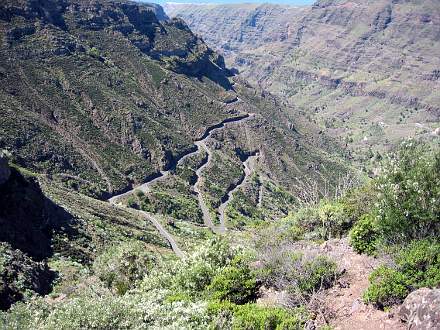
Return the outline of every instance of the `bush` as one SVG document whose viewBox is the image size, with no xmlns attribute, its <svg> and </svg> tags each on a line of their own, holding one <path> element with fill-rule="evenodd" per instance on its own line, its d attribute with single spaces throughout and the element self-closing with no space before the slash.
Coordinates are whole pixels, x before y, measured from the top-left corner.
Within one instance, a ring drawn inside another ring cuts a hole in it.
<svg viewBox="0 0 440 330">
<path fill-rule="evenodd" d="M 358 222 L 354 226 L 350 232 L 350 243 L 354 250 L 359 253 L 365 253 L 369 255 L 373 255 L 376 250 L 376 246 L 379 238 L 379 234 L 376 221 L 373 216 L 367 214 L 362 216 Z"/>
<path fill-rule="evenodd" d="M 408 247 L 404 249 L 397 255 L 396 260 L 399 271 L 403 273 L 407 278 L 411 287 L 415 288 L 428 287 L 437 287 L 440 283 L 440 242 L 428 240 L 413 241 Z"/>
<path fill-rule="evenodd" d="M 258 291 L 258 287 L 255 275 L 253 273 L 249 267 L 248 261 L 242 256 L 236 256 L 232 261 L 230 266 L 225 267 L 221 272 L 214 277 L 208 289 L 214 299 L 225 300 L 238 304 L 243 304 L 252 301 L 256 298 Z"/>
<path fill-rule="evenodd" d="M 289 224 L 293 228 L 300 228 L 301 230 L 295 229 L 295 233 L 310 239 L 316 238 L 323 239 L 330 239 L 336 237 L 340 237 L 349 230 L 354 220 L 351 210 L 349 210 L 343 202 L 333 201 L 324 201 L 317 206 L 315 206 L 302 208 L 284 219 L 285 224 Z"/>
<path fill-rule="evenodd" d="M 137 202 L 134 198 L 135 197 L 131 196 L 127 199 L 127 206 L 131 208 L 139 209 L 139 206 Z"/>
<path fill-rule="evenodd" d="M 211 283 L 211 279 L 215 276 L 216 272 L 216 268 L 207 262 L 202 260 L 198 260 L 186 265 L 176 276 L 175 281 L 179 290 L 187 291 L 191 294 L 197 294 L 204 290 Z"/>
<path fill-rule="evenodd" d="M 320 289 L 325 289 L 331 287 L 333 283 L 337 276 L 337 267 L 336 263 L 330 260 L 324 256 L 319 256 L 311 260 L 306 261 L 303 265 L 303 271 L 295 275 L 300 291 L 306 293 L 312 293 L 317 291 Z"/>
<path fill-rule="evenodd" d="M 409 293 L 408 279 L 401 272 L 386 266 L 381 266 L 372 273 L 369 278 L 370 285 L 364 293 L 363 298 L 366 303 L 371 303 L 380 308 L 388 307 L 398 303 L 401 303 Z"/>
<path fill-rule="evenodd" d="M 396 257 L 396 270 L 385 266 L 381 266 L 370 275 L 370 285 L 364 295 L 364 299 L 368 302 L 372 303 L 381 308 L 393 305 L 402 301 L 412 290 L 424 287 L 436 287 L 440 285 L 440 243 L 436 241 L 426 240 L 412 241 L 408 246 L 400 250 Z"/>
<path fill-rule="evenodd" d="M 178 264 L 174 278 L 174 289 L 186 291 L 190 294 L 194 295 L 199 294 L 207 288 L 211 281 L 220 270 L 229 265 L 231 261 L 238 252 L 237 251 L 233 251 L 226 240 L 216 237 L 199 246 L 198 250 Z"/>
<path fill-rule="evenodd" d="M 337 266 L 335 262 L 324 256 L 318 256 L 302 254 L 295 251 L 269 251 L 270 255 L 262 255 L 263 266 L 259 272 L 260 279 L 269 287 L 273 286 L 280 290 L 287 290 L 300 296 L 297 298 L 305 298 L 316 291 L 330 287 L 338 275 Z"/>
<path fill-rule="evenodd" d="M 284 221 L 291 224 L 292 227 L 297 227 L 301 228 L 304 233 L 310 233 L 314 231 L 321 226 L 321 221 L 319 217 L 318 210 L 316 207 L 306 207 L 298 209 L 298 211 L 286 217 Z"/>
<path fill-rule="evenodd" d="M 303 328 L 305 316 L 305 311 L 299 310 L 294 314 L 282 308 L 272 307 L 260 307 L 254 304 L 247 304 L 238 307 L 233 316 L 232 330 L 279 330 L 298 329 Z"/>
<path fill-rule="evenodd" d="M 92 48 L 88 49 L 87 54 L 93 57 L 98 59 L 100 58 L 100 54 L 99 50 L 95 47 L 90 47 Z"/>
<path fill-rule="evenodd" d="M 106 251 L 95 260 L 93 268 L 97 276 L 105 283 L 108 288 L 112 288 L 119 294 L 123 294 L 131 288 L 151 270 L 155 261 L 151 253 L 146 249 L 145 245 L 139 242 L 127 242 L 113 247 Z"/>
<path fill-rule="evenodd" d="M 340 237 L 351 227 L 352 220 L 347 212 L 343 203 L 339 202 L 325 202 L 320 205 L 319 210 L 319 216 L 323 230 L 323 239 L 330 239 L 333 237 Z"/>
<path fill-rule="evenodd" d="M 439 237 L 440 231 L 440 151 L 432 152 L 427 145 L 418 144 L 412 141 L 408 141 L 401 145 L 393 157 L 389 159 L 382 170 L 382 174 L 377 183 L 380 196 L 378 203 L 378 211 L 379 219 L 378 224 L 381 235 L 386 243 L 403 243 L 413 239 L 421 239 L 429 237 Z"/>
</svg>

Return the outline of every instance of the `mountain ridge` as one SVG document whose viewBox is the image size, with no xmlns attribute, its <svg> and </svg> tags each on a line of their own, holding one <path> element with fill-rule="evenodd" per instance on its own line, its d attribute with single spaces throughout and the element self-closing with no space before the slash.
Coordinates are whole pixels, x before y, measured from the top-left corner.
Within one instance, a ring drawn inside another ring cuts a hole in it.
<svg viewBox="0 0 440 330">
<path fill-rule="evenodd" d="M 237 68 L 250 82 L 276 94 L 307 115 L 331 136 L 342 136 L 345 144 L 356 159 L 362 162 L 371 151 L 382 153 L 388 150 L 402 138 L 416 136 L 428 140 L 436 128 L 440 115 L 440 101 L 434 91 L 438 88 L 437 70 L 439 63 L 435 54 L 440 50 L 438 22 L 440 13 L 435 1 L 395 1 L 387 0 L 363 2 L 342 0 L 338 1 L 318 1 L 314 5 L 301 8 L 271 5 L 239 6 L 222 5 L 210 6 L 173 5 L 164 7 L 169 16 L 179 16 L 210 45 L 224 55 L 229 66 Z"/>
</svg>

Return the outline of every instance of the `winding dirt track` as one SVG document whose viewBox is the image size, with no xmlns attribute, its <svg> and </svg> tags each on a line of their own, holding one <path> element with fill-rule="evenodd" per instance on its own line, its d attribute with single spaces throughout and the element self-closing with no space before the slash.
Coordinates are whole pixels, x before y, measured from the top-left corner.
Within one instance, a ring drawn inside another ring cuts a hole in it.
<svg viewBox="0 0 440 330">
<path fill-rule="evenodd" d="M 199 149 L 203 149 L 208 155 L 205 162 L 196 170 L 197 181 L 194 185 L 193 190 L 197 193 L 199 205 L 201 209 L 203 217 L 204 224 L 212 230 L 214 231 L 215 227 L 213 223 L 209 209 L 204 200 L 202 192 L 200 188 L 201 180 L 202 176 L 201 175 L 203 170 L 211 163 L 212 155 L 210 149 L 206 146 L 205 141 L 199 141 L 195 143 L 198 145 Z"/>
<path fill-rule="evenodd" d="M 111 197 L 108 201 L 117 207 L 128 208 L 117 202 L 122 198 L 132 194 L 135 190 L 139 190 L 145 193 L 151 192 L 150 186 L 169 176 L 176 167 L 182 164 L 185 159 L 203 150 L 207 152 L 208 156 L 205 162 L 196 170 L 197 180 L 194 186 L 194 190 L 198 196 L 199 204 L 203 214 L 204 224 L 214 232 L 219 233 L 224 233 L 226 229 L 225 230 L 224 212 L 232 196 L 233 192 L 240 188 L 246 181 L 253 169 L 253 159 L 257 156 L 250 156 L 244 163 L 244 168 L 245 174 L 242 181 L 229 191 L 226 199 L 220 207 L 220 218 L 221 222 L 219 227 L 214 226 L 209 210 L 205 202 L 200 188 L 201 176 L 203 169 L 207 167 L 211 162 L 212 154 L 206 144 L 206 142 L 216 130 L 222 129 L 228 124 L 236 123 L 244 121 L 254 117 L 254 114 L 245 114 L 239 116 L 228 118 L 217 124 L 211 126 L 206 129 L 204 134 L 195 143 L 196 149 L 180 158 L 172 169 L 160 171 L 155 177 L 149 180 L 144 183 L 133 188 L 128 191 Z M 167 239 L 172 249 L 177 256 L 182 257 L 183 253 L 177 244 L 175 240 L 152 214 L 140 210 L 130 209 L 131 212 L 137 212 L 151 222 L 165 239 Z"/>
<path fill-rule="evenodd" d="M 228 192 L 226 200 L 221 204 L 218 210 L 220 215 L 220 225 L 218 229 L 220 233 L 224 233 L 227 229 L 226 230 L 225 212 L 228 205 L 231 201 L 234 193 L 244 185 L 254 170 L 255 164 L 256 159 L 258 158 L 258 154 L 254 155 L 250 155 L 243 163 L 244 167 L 244 175 L 241 181 L 232 189 Z"/>
</svg>

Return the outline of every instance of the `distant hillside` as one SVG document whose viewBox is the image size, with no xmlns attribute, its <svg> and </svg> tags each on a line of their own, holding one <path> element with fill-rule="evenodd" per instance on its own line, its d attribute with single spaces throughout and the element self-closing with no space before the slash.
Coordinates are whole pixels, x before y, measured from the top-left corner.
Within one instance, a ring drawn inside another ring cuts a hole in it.
<svg viewBox="0 0 440 330">
<path fill-rule="evenodd" d="M 440 7 L 437 1 L 393 1 L 389 0 L 367 1 L 318 1 L 314 6 L 298 7 L 271 5 L 193 5 L 169 4 L 164 7 L 169 17 L 180 16 L 212 47 L 223 53 L 229 66 L 238 68 L 243 76 L 250 81 L 280 95 L 301 109 L 326 131 L 349 146 L 355 157 L 363 157 L 369 149 L 381 151 L 403 137 L 414 136 L 430 138 L 435 128 L 439 126 L 440 110 L 439 83 L 440 51 Z"/>
</svg>

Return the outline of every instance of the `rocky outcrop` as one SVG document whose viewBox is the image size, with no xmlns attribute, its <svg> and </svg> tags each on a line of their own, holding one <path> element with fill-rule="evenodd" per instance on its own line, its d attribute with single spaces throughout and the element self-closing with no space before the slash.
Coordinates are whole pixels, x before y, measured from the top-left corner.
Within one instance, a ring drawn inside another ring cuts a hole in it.
<svg viewBox="0 0 440 330">
<path fill-rule="evenodd" d="M 405 300 L 399 311 L 399 315 L 402 320 L 407 323 L 408 329 L 427 330 L 434 330 L 439 329 L 440 323 L 440 289 L 421 288 L 411 293 Z"/>
<path fill-rule="evenodd" d="M 30 256 L 35 260 L 42 260 L 52 255 L 52 237 L 53 233 L 61 228 L 69 237 L 70 223 L 72 216 L 54 203 L 44 195 L 35 179 L 29 177 L 25 177 L 15 169 L 12 169 L 8 180 L 0 186 L 0 242 L 6 242 L 14 249 L 18 249 Z"/>
</svg>

